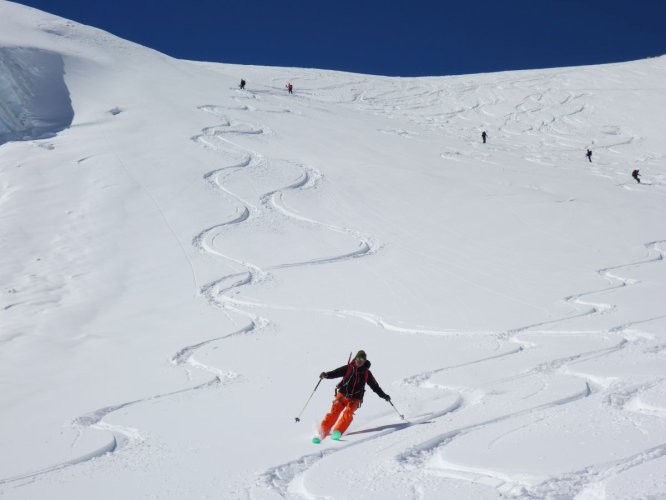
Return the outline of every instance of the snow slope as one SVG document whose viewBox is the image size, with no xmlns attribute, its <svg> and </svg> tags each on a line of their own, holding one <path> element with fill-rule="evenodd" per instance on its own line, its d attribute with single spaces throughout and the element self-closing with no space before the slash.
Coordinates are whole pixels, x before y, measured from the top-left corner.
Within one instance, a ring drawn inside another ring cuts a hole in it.
<svg viewBox="0 0 666 500">
<path fill-rule="evenodd" d="M 666 498 L 666 226 L 666 151 L 662 111 L 666 106 L 666 58 L 612 65 L 434 78 L 390 78 L 307 69 L 240 66 L 179 61 L 92 28 L 0 0 L 0 333 L 0 496 L 13 499 L 126 498 Z M 309 442 L 330 403 L 335 382 L 324 380 L 295 424 L 322 371 L 340 367 L 359 348 L 367 350 L 376 377 L 405 419 L 370 391 L 342 441 Z M 640 186 L 629 175 L 634 167 L 642 172 Z M 592 164 L 584 156 L 587 146 L 594 151 Z M 283 87 L 293 81 L 294 96 Z"/>
</svg>

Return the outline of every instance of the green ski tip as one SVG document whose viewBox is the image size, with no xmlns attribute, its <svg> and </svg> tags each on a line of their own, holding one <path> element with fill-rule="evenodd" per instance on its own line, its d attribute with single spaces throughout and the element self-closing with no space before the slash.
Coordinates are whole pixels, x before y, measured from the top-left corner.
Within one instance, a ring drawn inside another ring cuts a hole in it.
<svg viewBox="0 0 666 500">
<path fill-rule="evenodd" d="M 342 434 L 340 431 L 336 430 L 332 432 L 331 438 L 332 440 L 336 440 L 336 441 L 340 440 Z"/>
<path fill-rule="evenodd" d="M 313 437 L 312 439 L 312 443 L 317 444 L 321 443 L 321 439 L 318 437 Z"/>
</svg>

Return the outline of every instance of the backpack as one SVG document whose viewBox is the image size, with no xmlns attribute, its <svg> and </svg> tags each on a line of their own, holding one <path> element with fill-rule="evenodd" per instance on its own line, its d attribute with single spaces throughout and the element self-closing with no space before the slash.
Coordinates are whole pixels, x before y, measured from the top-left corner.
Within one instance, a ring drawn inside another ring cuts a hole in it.
<svg viewBox="0 0 666 500">
<path fill-rule="evenodd" d="M 354 369 L 354 360 L 347 365 L 347 369 L 340 382 L 336 385 L 335 390 L 335 394 L 337 397 L 337 394 L 340 390 L 344 384 L 346 379 L 351 376 Z M 365 388 L 365 383 L 366 385 L 368 380 L 369 374 L 369 369 L 366 369 L 363 373 L 364 385 L 363 392 L 362 390 L 360 400 L 362 401 L 364 396 Z"/>
</svg>

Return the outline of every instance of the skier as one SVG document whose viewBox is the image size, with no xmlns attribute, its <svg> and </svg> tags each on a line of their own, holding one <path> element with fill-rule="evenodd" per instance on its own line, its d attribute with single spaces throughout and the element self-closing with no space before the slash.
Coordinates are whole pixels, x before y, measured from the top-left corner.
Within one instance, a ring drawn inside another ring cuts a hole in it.
<svg viewBox="0 0 666 500">
<path fill-rule="evenodd" d="M 486 143 L 487 135 L 486 131 L 483 131 L 481 135 L 482 137 L 482 139 L 484 144 Z"/>
<path fill-rule="evenodd" d="M 587 149 L 586 154 L 586 156 L 589 162 L 591 162 L 592 152 L 590 149 Z"/>
<path fill-rule="evenodd" d="M 330 410 L 321 422 L 318 437 L 313 438 L 313 443 L 318 443 L 331 432 L 331 429 L 335 426 L 330 438 L 337 441 L 347 429 L 353 420 L 354 413 L 361 405 L 365 390 L 366 382 L 378 396 L 390 403 L 391 398 L 382 390 L 369 369 L 371 364 L 367 359 L 365 351 L 360 350 L 352 361 L 348 364 L 329 372 L 320 373 L 320 379 L 330 379 L 343 377 L 336 387 L 336 394 Z"/>
<path fill-rule="evenodd" d="M 245 87 L 246 81 L 243 79 L 241 79 L 239 87 L 242 91 Z"/>
<path fill-rule="evenodd" d="M 289 94 L 293 94 L 293 85 L 290 83 L 289 82 L 286 86 L 286 87 L 288 90 Z"/>
<path fill-rule="evenodd" d="M 641 182 L 639 177 L 640 177 L 639 171 L 640 170 L 636 169 L 632 171 L 632 177 L 640 184 Z"/>
</svg>

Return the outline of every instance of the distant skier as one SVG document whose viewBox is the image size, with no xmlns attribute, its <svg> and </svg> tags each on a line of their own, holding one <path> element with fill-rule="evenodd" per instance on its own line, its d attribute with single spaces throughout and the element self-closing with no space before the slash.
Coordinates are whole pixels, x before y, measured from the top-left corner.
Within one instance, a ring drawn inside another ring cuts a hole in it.
<svg viewBox="0 0 666 500">
<path fill-rule="evenodd" d="M 244 79 L 241 79 L 239 86 L 240 89 L 243 90 L 245 88 L 246 82 Z"/>
<path fill-rule="evenodd" d="M 483 131 L 481 135 L 483 143 L 485 144 L 486 143 L 487 135 L 486 131 Z"/>
<path fill-rule="evenodd" d="M 336 394 L 330 410 L 321 422 L 319 430 L 319 436 L 314 438 L 313 442 L 318 443 L 331 432 L 331 429 L 335 426 L 330 438 L 337 441 L 347 429 L 353 420 L 354 413 L 362 404 L 366 382 L 378 396 L 389 402 L 391 398 L 382 390 L 369 369 L 371 364 L 367 359 L 365 351 L 360 350 L 352 361 L 348 364 L 329 372 L 320 373 L 320 379 L 331 379 L 343 377 L 336 387 Z"/>
<path fill-rule="evenodd" d="M 293 94 L 293 85 L 290 83 L 289 82 L 286 86 L 287 89 L 289 94 Z"/>
<path fill-rule="evenodd" d="M 636 169 L 632 171 L 632 177 L 640 184 L 641 182 L 639 177 L 640 177 L 639 171 L 640 170 Z"/>
<path fill-rule="evenodd" d="M 592 155 L 592 151 L 589 149 L 587 149 L 586 154 L 586 156 L 589 162 L 591 162 Z"/>
</svg>

